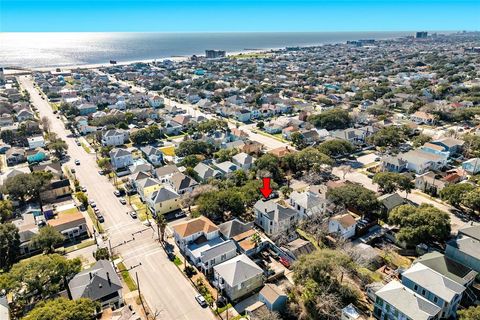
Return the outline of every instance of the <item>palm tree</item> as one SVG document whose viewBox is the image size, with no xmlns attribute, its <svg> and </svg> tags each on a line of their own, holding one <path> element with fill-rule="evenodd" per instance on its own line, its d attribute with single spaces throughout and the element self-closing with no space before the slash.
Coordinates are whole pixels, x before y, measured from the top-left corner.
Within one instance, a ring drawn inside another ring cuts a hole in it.
<svg viewBox="0 0 480 320">
<path fill-rule="evenodd" d="M 167 225 L 167 222 L 163 214 L 156 214 L 155 217 L 155 221 L 157 225 L 157 232 L 159 235 L 159 242 L 163 242 L 164 240 L 164 236 Z"/>
<path fill-rule="evenodd" d="M 261 239 L 261 238 L 258 233 L 254 233 L 256 234 L 253 234 L 251 238 L 251 242 L 254 244 L 255 248 L 258 247 L 262 240 Z"/>
</svg>

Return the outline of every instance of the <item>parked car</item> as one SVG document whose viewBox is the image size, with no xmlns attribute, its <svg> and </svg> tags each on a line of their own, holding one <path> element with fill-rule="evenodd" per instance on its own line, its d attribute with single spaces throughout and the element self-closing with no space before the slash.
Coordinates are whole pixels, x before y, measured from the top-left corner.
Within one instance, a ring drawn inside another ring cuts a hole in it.
<svg viewBox="0 0 480 320">
<path fill-rule="evenodd" d="M 206 301 L 204 297 L 200 294 L 199 294 L 195 296 L 195 298 L 200 305 L 201 306 L 204 308 L 206 308 L 208 306 Z"/>
<path fill-rule="evenodd" d="M 100 170 L 98 171 L 99 175 L 103 175 L 106 173 L 102 170 Z"/>
<path fill-rule="evenodd" d="M 73 168 L 70 169 L 71 173 L 76 173 L 76 170 Z"/>
<path fill-rule="evenodd" d="M 290 268 L 290 263 L 286 258 L 282 257 L 281 256 L 279 262 L 288 269 Z"/>
<path fill-rule="evenodd" d="M 126 201 L 123 197 L 119 199 L 119 200 L 122 205 L 126 205 L 127 202 Z"/>
<path fill-rule="evenodd" d="M 96 203 L 93 201 L 91 201 L 90 204 L 91 207 L 94 208 L 96 207 Z"/>
<path fill-rule="evenodd" d="M 138 218 L 137 217 L 137 213 L 135 211 L 131 211 L 130 213 L 129 211 L 129 215 L 134 219 Z"/>
<path fill-rule="evenodd" d="M 87 193 L 87 191 L 86 187 L 82 186 L 81 189 L 81 191 L 85 193 L 86 191 Z"/>
<path fill-rule="evenodd" d="M 121 195 L 120 191 L 116 190 L 113 192 L 116 197 L 120 197 Z"/>
<path fill-rule="evenodd" d="M 76 166 L 80 165 L 80 160 L 76 159 L 75 161 L 75 165 L 78 165 Z"/>
</svg>

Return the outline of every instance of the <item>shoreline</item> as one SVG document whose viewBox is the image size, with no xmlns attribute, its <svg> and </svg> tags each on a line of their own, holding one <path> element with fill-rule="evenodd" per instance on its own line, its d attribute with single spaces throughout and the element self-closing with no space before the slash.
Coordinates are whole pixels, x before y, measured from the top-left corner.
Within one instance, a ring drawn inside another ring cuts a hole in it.
<svg viewBox="0 0 480 320">
<path fill-rule="evenodd" d="M 4 71 L 6 75 L 10 75 L 33 72 L 45 72 L 54 71 L 59 68 L 62 70 L 87 69 L 96 69 L 104 67 L 123 66 L 138 63 L 151 63 L 155 61 L 161 61 L 170 60 L 176 62 L 186 61 L 195 54 L 191 54 L 187 55 L 182 55 L 165 57 L 129 60 L 125 61 L 117 61 L 116 65 L 112 65 L 106 61 L 102 63 L 88 63 L 82 64 L 60 65 L 44 66 L 38 67 L 5 66 Z M 243 54 L 254 54 L 271 53 L 272 51 L 281 50 L 291 46 L 287 46 L 273 47 L 254 49 L 245 48 L 245 49 L 237 51 L 227 52 L 227 57 L 235 56 Z M 303 48 L 316 47 L 326 45 L 336 45 L 344 43 L 346 42 L 341 40 L 338 41 L 306 44 L 298 47 Z M 394 40 L 402 38 L 402 36 L 395 36 L 393 37 L 388 37 L 375 39 L 378 41 Z M 204 54 L 198 54 L 199 57 L 204 57 Z M 18 67 L 18 69 L 14 68 Z"/>
<path fill-rule="evenodd" d="M 126 61 L 117 61 L 117 63 L 113 65 L 109 63 L 78 64 L 59 66 L 37 67 L 27 67 L 20 69 L 10 69 L 10 67 L 4 67 L 4 71 L 5 75 L 11 75 L 23 73 L 28 72 L 45 72 L 54 71 L 58 68 L 62 70 L 89 69 L 96 69 L 105 67 L 122 66 L 128 65 L 136 63 L 150 63 L 169 60 L 176 62 L 181 62 L 186 61 L 191 58 L 194 54 L 187 56 L 175 56 L 159 58 L 142 59 Z M 280 47 L 281 48 L 270 48 L 254 50 L 251 49 L 227 53 L 227 57 L 235 56 L 243 54 L 247 54 L 251 53 L 256 54 L 268 53 L 277 50 L 284 49 Z M 200 57 L 204 57 L 204 55 L 200 55 Z"/>
</svg>

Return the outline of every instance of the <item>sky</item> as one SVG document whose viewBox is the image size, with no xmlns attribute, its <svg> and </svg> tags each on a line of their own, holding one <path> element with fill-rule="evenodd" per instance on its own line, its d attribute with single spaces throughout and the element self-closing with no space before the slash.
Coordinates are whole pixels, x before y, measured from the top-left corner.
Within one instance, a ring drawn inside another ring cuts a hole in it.
<svg viewBox="0 0 480 320">
<path fill-rule="evenodd" d="M 254 31 L 405 31 L 424 30 L 433 31 L 480 30 L 480 0 L 363 0 L 282 0 L 278 1 L 268 0 L 132 0 L 0 0 L 0 32 L 170 32 L 231 32 Z"/>
</svg>

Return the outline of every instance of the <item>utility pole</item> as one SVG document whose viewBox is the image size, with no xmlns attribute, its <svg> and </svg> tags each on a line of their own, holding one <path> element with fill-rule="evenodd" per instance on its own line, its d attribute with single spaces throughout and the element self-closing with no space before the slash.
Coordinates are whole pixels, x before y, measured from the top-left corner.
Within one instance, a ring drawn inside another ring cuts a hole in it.
<svg viewBox="0 0 480 320">
<path fill-rule="evenodd" d="M 113 253 L 111 245 L 111 240 L 109 239 L 108 241 L 110 254 L 110 258 L 112 263 L 113 263 Z"/>
</svg>

